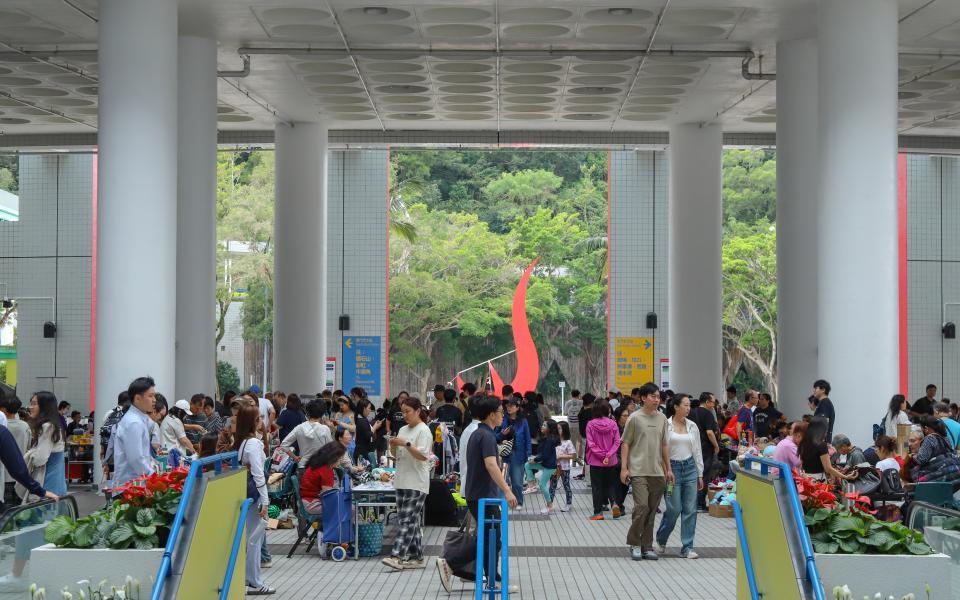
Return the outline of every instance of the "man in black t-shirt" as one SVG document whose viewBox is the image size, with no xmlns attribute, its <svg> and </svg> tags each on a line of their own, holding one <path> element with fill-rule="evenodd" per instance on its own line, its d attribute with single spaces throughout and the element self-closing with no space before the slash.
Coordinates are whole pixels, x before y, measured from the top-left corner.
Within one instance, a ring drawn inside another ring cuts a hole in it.
<svg viewBox="0 0 960 600">
<path fill-rule="evenodd" d="M 436 417 L 438 421 L 445 423 L 454 423 L 454 429 L 457 436 L 460 436 L 462 425 L 462 413 L 459 407 L 455 404 L 456 396 L 455 390 L 451 389 L 445 389 L 443 393 L 444 402 L 436 408 Z"/>
<path fill-rule="evenodd" d="M 909 409 L 908 413 L 912 420 L 916 421 L 921 417 L 925 415 L 934 415 L 933 407 L 936 401 L 937 386 L 933 384 L 928 384 L 925 389 L 926 395 L 916 400 Z"/>
<path fill-rule="evenodd" d="M 471 415 L 481 422 L 467 441 L 467 476 L 463 484 L 462 493 L 467 501 L 468 510 L 480 525 L 477 534 L 484 536 L 484 541 L 489 540 L 489 530 L 493 529 L 495 533 L 495 563 L 499 569 L 499 554 L 501 539 L 499 520 L 500 513 L 499 507 L 487 505 L 485 517 L 492 517 L 496 522 L 480 523 L 479 514 L 479 500 L 486 498 L 495 498 L 504 497 L 510 509 L 517 508 L 517 499 L 504 479 L 499 462 L 499 455 L 494 429 L 503 422 L 503 410 L 500 400 L 492 396 L 477 395 L 472 398 Z M 437 565 L 443 587 L 449 592 L 452 588 L 450 582 L 451 571 L 443 558 L 438 558 Z M 485 557 L 483 568 L 488 581 L 490 581 L 489 562 Z M 499 574 L 495 572 L 495 582 L 500 580 Z"/>
<path fill-rule="evenodd" d="M 820 416 L 825 417 L 828 421 L 828 430 L 826 440 L 832 440 L 833 436 L 833 430 L 836 418 L 834 406 L 829 397 L 831 389 L 830 383 L 822 379 L 814 382 L 813 389 L 813 395 L 817 402 L 814 416 Z"/>
<path fill-rule="evenodd" d="M 772 402 L 771 396 L 766 393 L 760 393 L 758 401 L 758 406 L 753 413 L 755 438 L 763 437 L 772 438 L 776 432 L 776 424 L 783 416 L 781 412 L 776 409 Z"/>
<path fill-rule="evenodd" d="M 720 434 L 716 417 L 716 398 L 711 392 L 704 392 L 696 402 L 696 407 L 692 409 L 689 418 L 698 426 L 704 469 L 703 473 L 704 487 L 697 494 L 698 508 L 706 512 L 706 496 L 709 483 L 718 469 L 719 439 Z"/>
</svg>

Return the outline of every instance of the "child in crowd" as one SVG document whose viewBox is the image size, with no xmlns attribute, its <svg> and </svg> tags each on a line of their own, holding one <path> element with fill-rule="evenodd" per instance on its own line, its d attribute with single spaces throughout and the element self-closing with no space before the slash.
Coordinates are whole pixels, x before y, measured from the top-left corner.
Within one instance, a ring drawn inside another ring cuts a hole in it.
<svg viewBox="0 0 960 600">
<path fill-rule="evenodd" d="M 556 450 L 560 443 L 558 426 L 556 421 L 548 419 L 541 428 L 541 434 L 543 438 L 539 445 L 536 456 L 530 457 L 525 467 L 525 474 L 534 492 L 538 486 L 546 502 L 546 506 L 540 513 L 548 515 L 552 513 L 552 495 L 549 489 L 549 482 L 557 467 L 557 454 Z M 538 482 L 535 471 L 541 471 L 541 476 Z"/>
<path fill-rule="evenodd" d="M 556 449 L 558 468 L 550 482 L 549 495 L 554 498 L 558 482 L 562 483 L 566 497 L 566 505 L 560 508 L 561 512 L 568 512 L 572 504 L 572 491 L 570 479 L 572 460 L 576 458 L 576 450 L 571 439 L 571 430 L 568 422 L 564 421 L 558 423 L 559 429 L 560 444 Z"/>
</svg>

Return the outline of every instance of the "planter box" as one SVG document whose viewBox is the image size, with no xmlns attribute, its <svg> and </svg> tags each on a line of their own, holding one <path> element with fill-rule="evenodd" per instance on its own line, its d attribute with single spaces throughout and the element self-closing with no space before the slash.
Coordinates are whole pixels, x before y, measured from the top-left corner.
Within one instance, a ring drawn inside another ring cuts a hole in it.
<svg viewBox="0 0 960 600">
<path fill-rule="evenodd" d="M 148 598 L 165 549 L 161 548 L 146 550 L 81 549 L 56 548 L 52 543 L 35 548 L 32 552 L 26 573 L 28 581 L 37 583 L 39 587 L 46 588 L 48 597 L 54 597 L 65 585 L 77 597 L 78 581 L 89 580 L 94 589 L 101 580 L 106 579 L 105 589 L 109 589 L 111 585 L 123 586 L 127 575 L 139 581 L 141 588 L 140 598 Z"/>
<path fill-rule="evenodd" d="M 816 553 L 815 558 L 827 598 L 832 596 L 832 589 L 837 586 L 848 585 L 855 598 L 870 597 L 879 592 L 885 597 L 889 595 L 899 598 L 911 592 L 917 598 L 926 598 L 925 585 L 929 584 L 932 590 L 931 599 L 953 599 L 951 580 L 951 560 L 949 556 L 938 554 L 922 556 L 905 555 L 823 554 Z"/>
</svg>

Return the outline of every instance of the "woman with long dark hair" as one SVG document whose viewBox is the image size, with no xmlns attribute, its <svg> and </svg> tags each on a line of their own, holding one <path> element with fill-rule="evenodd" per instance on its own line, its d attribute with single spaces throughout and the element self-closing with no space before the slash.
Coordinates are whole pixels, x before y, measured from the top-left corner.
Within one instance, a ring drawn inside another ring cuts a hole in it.
<svg viewBox="0 0 960 600">
<path fill-rule="evenodd" d="M 695 423 L 687 418 L 690 412 L 690 398 L 688 394 L 679 393 L 670 400 L 666 412 L 668 419 L 668 445 L 671 467 L 675 480 L 674 491 L 666 496 L 666 510 L 656 533 L 659 552 L 663 554 L 666 549 L 666 544 L 676 524 L 677 519 L 681 518 L 681 544 L 680 557 L 696 560 L 699 556 L 693 549 L 697 518 L 697 493 L 703 486 L 703 464 L 699 430 Z"/>
<path fill-rule="evenodd" d="M 346 430 L 353 434 L 356 432 L 356 407 L 352 400 L 345 396 L 340 396 L 337 400 L 338 411 L 328 425 L 332 427 L 338 427 Z M 347 448 L 347 453 L 352 457 L 354 453 L 355 446 L 355 442 L 351 441 Z"/>
<path fill-rule="evenodd" d="M 336 487 L 336 478 L 333 470 L 338 464 L 347 450 L 341 443 L 334 441 L 323 446 L 306 461 L 306 468 L 300 482 L 301 498 L 308 513 L 315 514 L 321 514 L 322 506 L 321 496 L 323 492 Z"/>
<path fill-rule="evenodd" d="M 377 463 L 375 435 L 383 425 L 383 421 L 377 420 L 371 423 L 370 416 L 374 411 L 372 403 L 367 398 L 363 398 L 356 403 L 357 413 L 356 417 L 355 448 L 353 458 L 355 463 L 362 457 L 367 460 L 375 467 Z"/>
<path fill-rule="evenodd" d="M 406 424 L 389 443 L 395 454 L 396 472 L 394 483 L 396 491 L 399 530 L 390 556 L 383 559 L 383 564 L 395 570 L 424 568 L 420 518 L 429 489 L 430 473 L 433 466 L 432 453 L 433 437 L 424 421 L 427 415 L 418 398 L 411 397 L 404 400 L 400 407 Z"/>
<path fill-rule="evenodd" d="M 32 470 L 42 465 L 46 466 L 42 484 L 45 489 L 60 496 L 67 494 L 65 473 L 64 452 L 66 435 L 60 417 L 57 399 L 53 393 L 45 391 L 36 393 L 30 400 L 30 409 L 31 444 L 25 456 L 28 467 Z"/>
<path fill-rule="evenodd" d="M 263 426 L 259 407 L 253 404 L 247 404 L 238 409 L 234 450 L 238 452 L 241 464 L 247 467 L 259 493 L 259 497 L 247 513 L 246 524 L 247 539 L 246 560 L 246 571 L 247 595 L 269 595 L 275 593 L 275 589 L 269 587 L 261 576 L 261 547 L 265 534 L 265 520 L 269 503 L 264 468 L 266 458 L 263 443 L 257 436 L 257 431 Z"/>
<path fill-rule="evenodd" d="M 837 480 L 854 479 L 855 475 L 846 475 L 835 469 L 830 460 L 829 451 L 826 438 L 829 426 L 827 418 L 818 416 L 812 418 L 803 437 L 798 446 L 798 454 L 803 472 L 815 479 L 824 480 L 830 477 Z"/>
<path fill-rule="evenodd" d="M 904 395 L 900 394 L 896 394 L 891 399 L 888 406 L 888 410 L 883 421 L 884 431 L 887 436 L 894 438 L 897 436 L 897 426 L 901 424 L 907 425 L 911 424 L 907 410 L 907 401 Z"/>
</svg>

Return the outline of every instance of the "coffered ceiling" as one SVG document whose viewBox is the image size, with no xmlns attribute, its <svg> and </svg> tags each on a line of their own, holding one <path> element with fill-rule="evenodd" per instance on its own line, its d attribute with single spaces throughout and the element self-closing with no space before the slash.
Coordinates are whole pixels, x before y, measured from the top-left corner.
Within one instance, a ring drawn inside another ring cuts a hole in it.
<svg viewBox="0 0 960 600">
<path fill-rule="evenodd" d="M 276 121 L 326 119 L 332 128 L 370 129 L 662 131 L 675 122 L 720 121 L 728 132 L 773 132 L 776 113 L 776 82 L 742 79 L 740 58 L 717 53 L 751 51 L 763 56 L 763 71 L 776 71 L 776 41 L 816 35 L 815 0 L 743 0 L 737 3 L 715 0 L 531 1 L 509 0 L 449 0 L 443 1 L 265 0 L 251 4 L 238 0 L 180 0 L 180 32 L 217 37 L 221 70 L 240 69 L 239 48 L 290 48 L 298 53 L 252 54 L 250 76 L 219 79 L 219 119 L 221 130 L 270 130 Z M 7 133 L 92 132 L 97 126 L 97 0 L 0 0 L 0 131 Z M 960 124 L 960 2 L 954 0 L 901 0 L 900 131 L 928 135 L 955 135 Z M 640 56 L 646 49 L 709 52 L 712 56 Z M 40 60 L 19 54 L 17 50 L 46 51 L 55 49 L 69 52 Z"/>
</svg>

